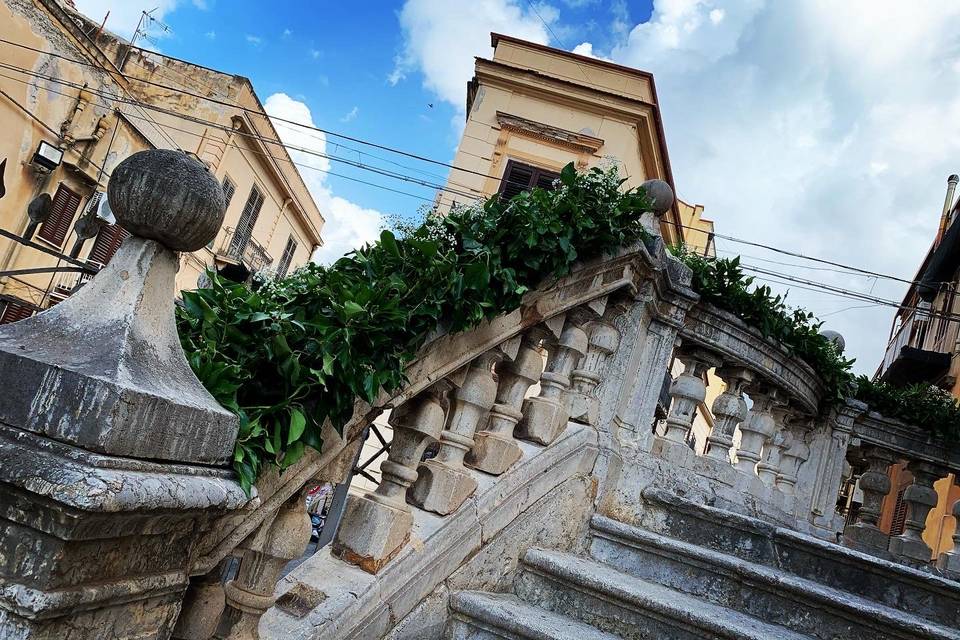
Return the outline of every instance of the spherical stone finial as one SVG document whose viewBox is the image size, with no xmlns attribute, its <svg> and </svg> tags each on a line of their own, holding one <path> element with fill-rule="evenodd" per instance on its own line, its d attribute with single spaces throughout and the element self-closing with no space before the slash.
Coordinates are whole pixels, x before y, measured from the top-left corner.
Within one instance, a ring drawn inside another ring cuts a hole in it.
<svg viewBox="0 0 960 640">
<path fill-rule="evenodd" d="M 951 174 L 948 178 L 947 182 L 949 183 L 947 184 L 956 184 L 960 181 L 960 177 L 956 174 Z"/>
<path fill-rule="evenodd" d="M 119 224 L 133 234 L 155 240 L 174 251 L 195 251 L 207 245 L 218 233 L 225 215 L 225 199 L 221 186 L 203 163 L 181 151 L 158 149 L 138 152 L 123 160 L 113 171 L 107 188 L 109 204 Z"/>
<path fill-rule="evenodd" d="M 819 333 L 830 342 L 834 344 L 838 351 L 842 353 L 845 349 L 845 340 L 840 333 L 832 330 L 824 330 Z"/>
<path fill-rule="evenodd" d="M 663 215 L 672 207 L 674 200 L 674 192 L 670 185 L 665 181 L 657 179 L 652 179 L 644 182 L 641 186 L 644 190 L 646 194 L 653 202 L 651 210 L 658 217 Z"/>
</svg>

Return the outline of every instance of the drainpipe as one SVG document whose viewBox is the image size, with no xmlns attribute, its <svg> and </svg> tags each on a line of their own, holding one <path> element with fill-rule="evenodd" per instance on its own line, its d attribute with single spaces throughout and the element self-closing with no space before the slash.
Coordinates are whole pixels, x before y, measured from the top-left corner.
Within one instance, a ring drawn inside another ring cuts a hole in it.
<svg viewBox="0 0 960 640">
<path fill-rule="evenodd" d="M 953 174 L 948 177 L 946 193 L 938 231 L 935 242 L 935 246 L 939 245 L 942 238 L 946 231 L 950 227 L 952 208 L 954 195 L 958 182 L 960 182 L 960 176 Z"/>
</svg>

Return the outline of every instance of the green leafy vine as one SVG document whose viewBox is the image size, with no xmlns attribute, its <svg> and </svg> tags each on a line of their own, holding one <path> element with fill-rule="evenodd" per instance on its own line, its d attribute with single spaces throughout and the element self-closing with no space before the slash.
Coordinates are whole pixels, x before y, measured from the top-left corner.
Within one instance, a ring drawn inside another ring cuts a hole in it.
<svg viewBox="0 0 960 640">
<path fill-rule="evenodd" d="M 640 189 L 625 189 L 615 170 L 594 169 L 578 175 L 572 164 L 564 168 L 554 190 L 533 189 L 506 201 L 496 197 L 469 207 L 457 207 L 446 216 L 429 214 L 423 223 L 398 234 L 384 230 L 379 241 L 348 254 L 329 267 L 309 264 L 283 279 L 271 281 L 255 291 L 211 274 L 212 286 L 185 293 L 177 317 L 182 344 L 194 372 L 215 398 L 241 418 L 233 465 L 247 492 L 266 467 L 288 468 L 302 457 L 307 447 L 322 449 L 321 427 L 327 419 L 340 431 L 351 418 L 356 397 L 373 403 L 382 388 L 391 393 L 404 384 L 404 368 L 437 327 L 453 332 L 473 328 L 486 319 L 517 309 L 524 294 L 546 278 L 567 276 L 576 261 L 595 257 L 647 238 L 639 217 L 651 204 Z"/>
<path fill-rule="evenodd" d="M 856 379 L 856 391 L 853 397 L 866 403 L 870 409 L 888 417 L 896 418 L 906 423 L 917 427 L 936 437 L 942 438 L 945 443 L 954 444 L 960 440 L 960 403 L 947 392 L 929 384 L 916 384 L 898 387 L 861 376 Z"/>
</svg>

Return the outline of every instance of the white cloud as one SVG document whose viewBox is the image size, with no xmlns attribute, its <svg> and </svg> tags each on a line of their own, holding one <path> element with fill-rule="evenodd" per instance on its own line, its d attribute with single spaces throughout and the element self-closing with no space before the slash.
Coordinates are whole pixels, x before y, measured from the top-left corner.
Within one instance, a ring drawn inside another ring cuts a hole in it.
<svg viewBox="0 0 960 640">
<path fill-rule="evenodd" d="M 325 244 L 313 258 L 322 263 L 330 263 L 350 250 L 377 239 L 382 227 L 382 214 L 378 211 L 360 206 L 334 194 L 326 181 L 326 174 L 319 171 L 298 167 L 306 184 L 325 218 L 325 224 L 321 233 Z M 266 112 L 275 118 L 280 118 L 311 126 L 315 125 L 309 108 L 304 102 L 296 100 L 283 93 L 275 93 L 268 97 L 264 104 Z M 325 154 L 327 143 L 325 133 L 274 120 L 274 124 L 282 140 L 289 145 Z M 294 162 L 316 167 L 325 171 L 330 169 L 330 160 L 303 151 L 289 150 Z"/>
<path fill-rule="evenodd" d="M 310 49 L 309 50 L 309 55 L 315 60 L 320 58 L 322 54 L 321 50 L 316 49 L 312 48 Z"/>
<path fill-rule="evenodd" d="M 215 40 L 217 35 L 216 32 L 211 30 L 205 33 L 205 37 L 210 40 Z"/>
<path fill-rule="evenodd" d="M 150 14 L 156 19 L 162 21 L 167 14 L 173 11 L 176 7 L 184 4 L 184 0 L 153 0 L 148 3 L 140 3 L 129 0 L 75 0 L 76 7 L 82 13 L 98 23 L 102 22 L 105 15 L 109 12 L 106 27 L 110 31 L 127 39 L 131 38 L 141 18 L 141 10 L 157 9 Z M 201 9 L 207 9 L 206 4 L 200 0 L 194 0 L 193 4 Z M 162 32 L 155 29 L 149 32 L 154 37 L 160 37 Z"/>
<path fill-rule="evenodd" d="M 464 105 L 465 84 L 472 76 L 475 56 L 487 56 L 490 51 L 490 32 L 498 32 L 545 44 L 549 41 L 549 35 L 542 21 L 530 10 L 528 5 L 518 0 L 474 0 L 467 3 L 451 2 L 447 0 L 407 0 L 400 13 L 400 22 L 404 38 L 404 46 L 388 79 L 394 85 L 414 71 L 422 72 L 424 87 L 462 112 Z M 541 4 L 537 9 L 546 20 L 556 15 L 556 9 Z"/>
<path fill-rule="evenodd" d="M 293 32 L 290 28 L 285 28 L 282 33 L 282 37 L 284 38 L 288 38 L 292 36 Z"/>
<path fill-rule="evenodd" d="M 676 182 L 681 196 L 705 205 L 708 216 L 716 221 L 718 232 L 911 279 L 935 232 L 948 174 L 960 169 L 960 88 L 953 75 L 960 58 L 960 39 L 952 26 L 960 15 L 960 4 L 944 0 L 921 3 L 858 0 L 845 2 L 769 3 L 758 0 L 718 3 L 702 0 L 657 0 L 650 22 L 636 25 L 612 52 L 614 60 L 655 73 Z M 858 370 L 870 374 L 881 360 L 894 310 L 879 306 L 831 313 L 860 303 L 794 288 L 788 300 L 827 316 L 827 325 L 845 334 L 849 354 L 858 358 Z M 903 295 L 904 284 L 768 264 L 765 268 L 897 300 Z M 787 263 L 805 263 L 798 259 L 720 241 L 720 247 Z"/>
<path fill-rule="evenodd" d="M 573 48 L 572 52 L 579 55 L 590 56 L 590 57 L 594 56 L 593 51 L 593 47 L 592 43 L 588 42 L 584 42 L 579 44 Z"/>
<path fill-rule="evenodd" d="M 347 114 L 340 118 L 340 121 L 345 123 L 350 122 L 356 119 L 359 110 L 358 106 L 354 106 Z"/>
<path fill-rule="evenodd" d="M 245 37 L 246 42 L 251 45 L 255 47 L 259 46 L 263 43 L 263 39 L 260 37 L 255 35 L 247 34 Z"/>
</svg>

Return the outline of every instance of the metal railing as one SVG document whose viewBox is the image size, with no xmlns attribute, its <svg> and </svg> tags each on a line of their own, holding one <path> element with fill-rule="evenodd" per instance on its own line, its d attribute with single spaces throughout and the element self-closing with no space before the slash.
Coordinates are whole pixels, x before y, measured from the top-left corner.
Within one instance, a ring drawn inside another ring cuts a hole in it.
<svg viewBox="0 0 960 640">
<path fill-rule="evenodd" d="M 242 232 L 238 234 L 237 229 L 227 227 L 216 254 L 220 256 L 226 257 L 240 262 L 252 272 L 256 272 L 272 264 L 273 259 L 263 245 L 248 235 Z"/>
</svg>

